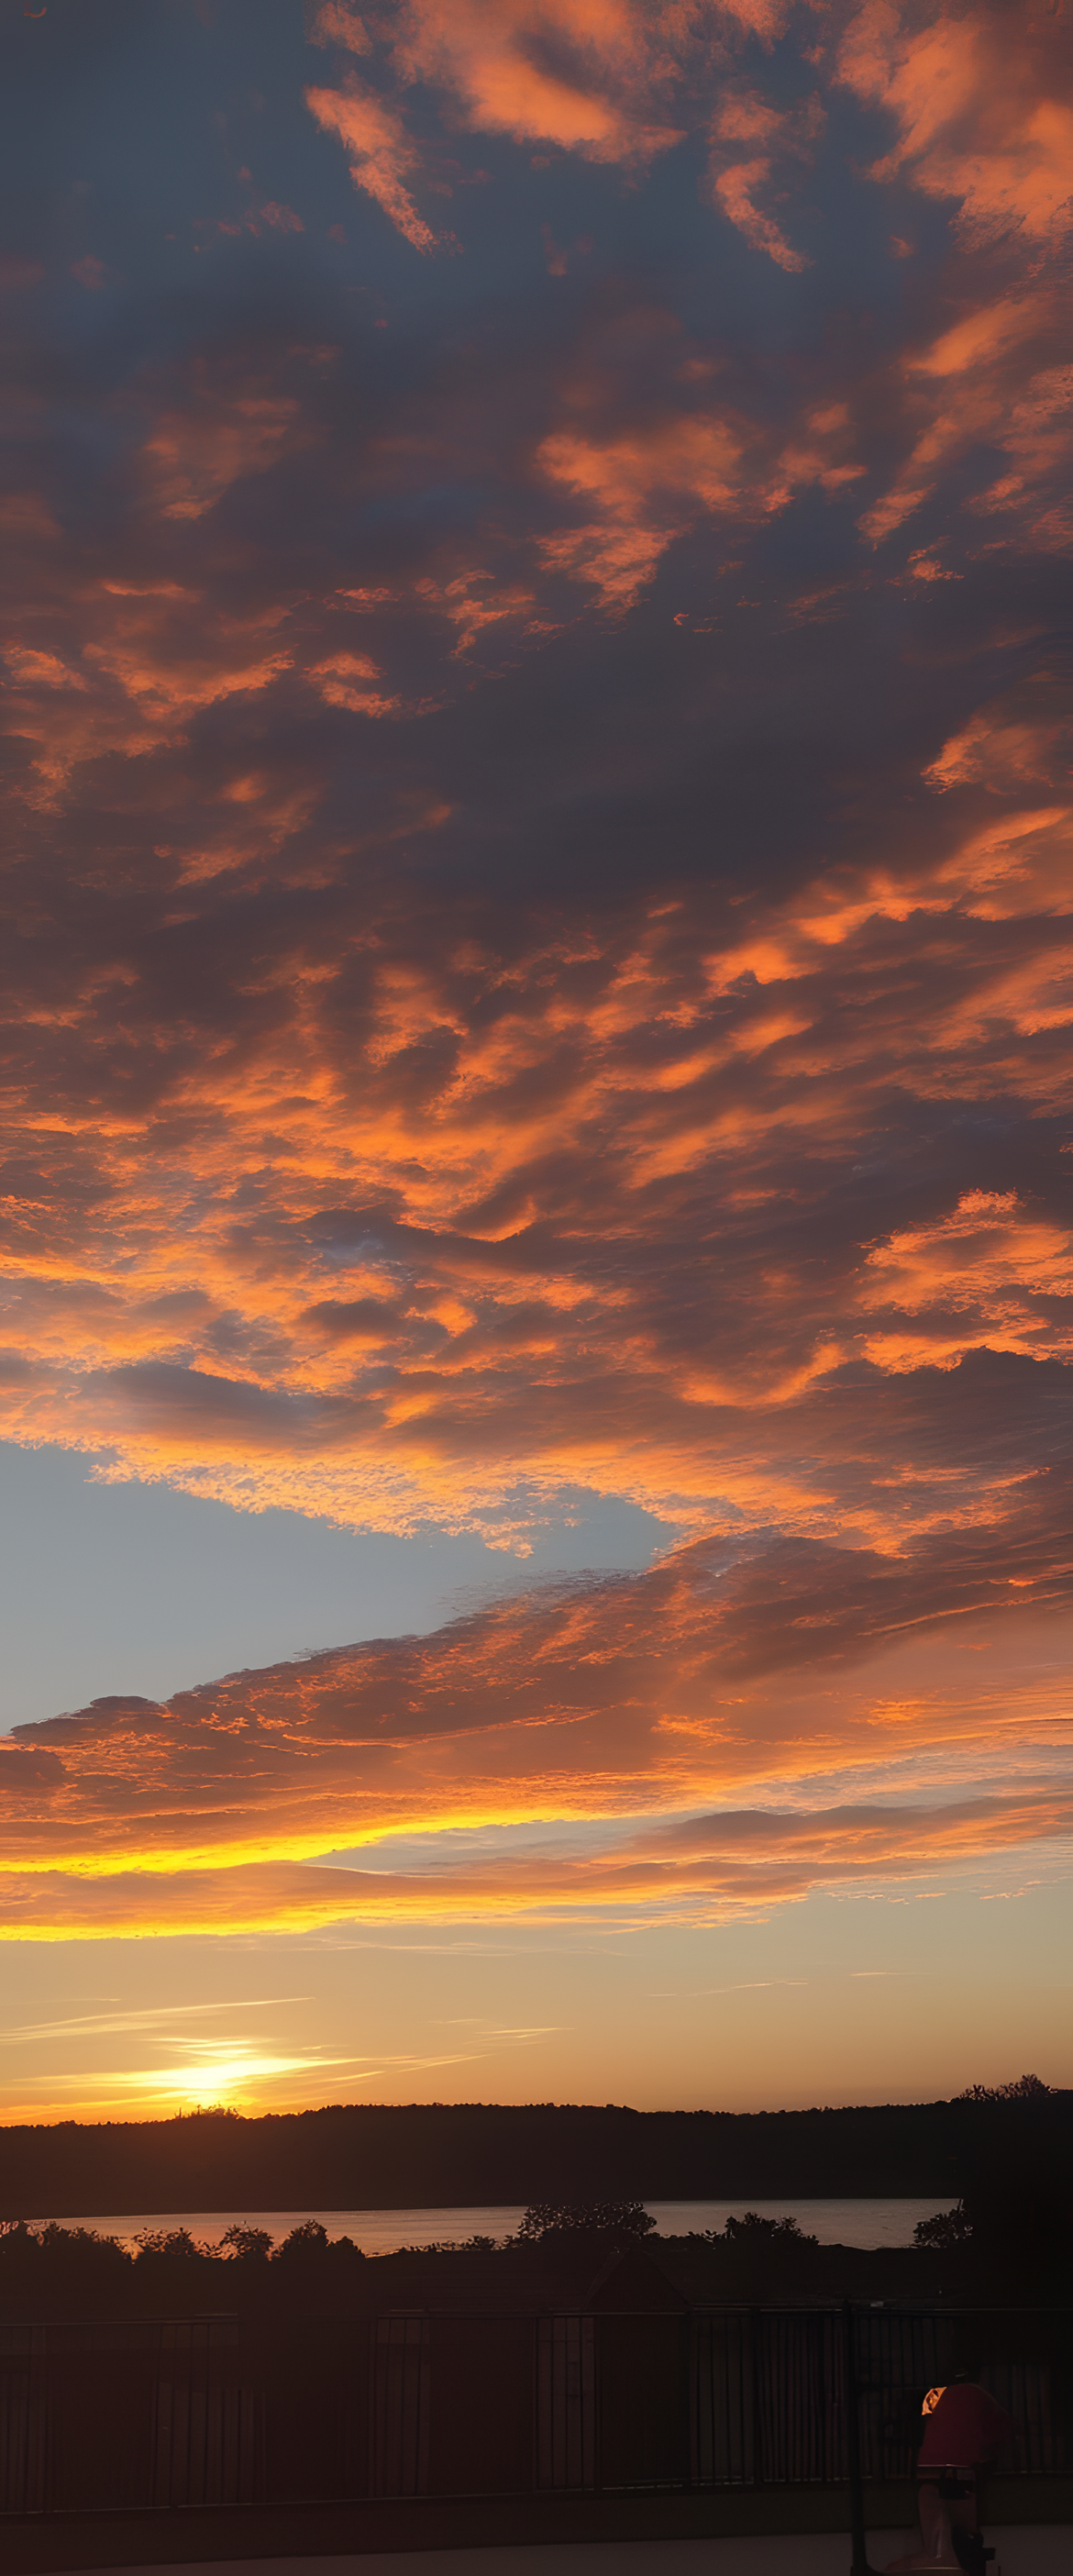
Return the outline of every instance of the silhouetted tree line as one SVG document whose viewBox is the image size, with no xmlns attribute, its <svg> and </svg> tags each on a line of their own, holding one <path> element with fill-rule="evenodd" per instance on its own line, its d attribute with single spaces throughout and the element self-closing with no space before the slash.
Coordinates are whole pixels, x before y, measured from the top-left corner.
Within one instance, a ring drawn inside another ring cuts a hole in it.
<svg viewBox="0 0 1073 2576">
<path fill-rule="evenodd" d="M 200 2242 L 186 2227 L 146 2229 L 129 2245 L 100 2230 L 49 2224 L 33 2227 L 21 2221 L 0 2224 L 0 2317 L 15 2320 L 72 2316 L 189 2315 L 293 2304 L 301 2308 L 347 2306 L 366 2267 L 366 2258 L 350 2239 L 332 2242 L 319 2222 L 305 2221 L 275 2245 L 267 2230 L 234 2226 L 219 2247 Z"/>
<path fill-rule="evenodd" d="M 1054 2114 L 1054 2105 L 1062 2099 L 1031 2074 L 999 2087 L 972 2086 L 960 2099 L 975 2114 L 966 2139 L 958 2201 L 953 2209 L 920 2222 L 914 2232 L 916 2247 L 942 2254 L 961 2252 L 989 2271 L 996 2286 L 1044 2285 L 1060 2295 L 1073 2296 L 1073 2167 L 1068 2136 Z M 1006 2116 L 996 2128 L 991 2116 L 998 2105 Z"/>
<path fill-rule="evenodd" d="M 501 2243 L 479 2233 L 460 2243 L 404 2247 L 393 2253 L 369 2258 L 346 2236 L 331 2240 L 321 2221 L 305 2220 L 275 2243 L 267 2229 L 236 2222 L 218 2245 L 204 2243 L 186 2226 L 145 2228 L 128 2245 L 102 2230 L 11 2222 L 0 2226 L 0 2319 L 206 2315 L 355 2317 L 398 2307 L 574 2307 L 614 2255 L 640 2252 L 700 2303 L 729 2299 L 863 2294 L 878 2260 L 888 2294 L 932 2295 L 934 2256 L 910 2250 L 874 2257 L 858 2249 L 823 2249 L 790 2218 L 774 2219 L 750 2211 L 718 2229 L 654 2240 L 654 2222 L 639 2202 L 544 2203 L 529 2206 L 516 2233 Z"/>
<path fill-rule="evenodd" d="M 210 2112 L 159 2122 L 10 2127 L 0 2131 L 0 2216 L 95 2216 L 123 2210 L 392 2207 L 492 2203 L 582 2203 L 832 2194 L 955 2196 L 982 2146 L 1000 2163 L 1021 2154 L 1029 2127 L 1039 2145 L 1068 2158 L 1073 2141 L 1073 2093 L 1055 2093 L 1024 2078 L 1017 2086 L 973 2090 L 950 2102 L 738 2114 L 705 2111 L 641 2113 L 623 2106 L 348 2105 L 254 2118 Z"/>
</svg>

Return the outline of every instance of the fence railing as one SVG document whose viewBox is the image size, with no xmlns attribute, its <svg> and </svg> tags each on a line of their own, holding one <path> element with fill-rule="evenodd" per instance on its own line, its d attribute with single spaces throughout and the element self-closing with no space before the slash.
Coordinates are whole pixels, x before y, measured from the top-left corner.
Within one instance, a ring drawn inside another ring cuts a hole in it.
<svg viewBox="0 0 1073 2576">
<path fill-rule="evenodd" d="M 255 2322 L 224 2316 L 190 2320 L 0 2326 L 0 2513 L 134 2506 L 163 2509 L 258 2501 L 847 2485 L 912 2477 L 926 2389 L 946 2382 L 964 2360 L 1014 2420 L 1014 2438 L 999 2468 L 1016 2479 L 1073 2474 L 1073 2372 L 1070 2312 L 750 2307 L 657 2314 L 397 2313 L 353 2320 Z"/>
</svg>

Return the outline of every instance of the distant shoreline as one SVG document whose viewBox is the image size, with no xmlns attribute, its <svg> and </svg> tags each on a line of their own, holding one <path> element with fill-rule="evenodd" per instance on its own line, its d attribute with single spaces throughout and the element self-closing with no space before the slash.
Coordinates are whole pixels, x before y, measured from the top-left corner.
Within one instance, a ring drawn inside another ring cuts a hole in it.
<svg viewBox="0 0 1073 2576">
<path fill-rule="evenodd" d="M 231 2207 L 215 2211 L 183 2209 L 65 2214 L 45 2223 L 39 2216 L 26 2218 L 31 2230 L 51 2223 L 111 2236 L 133 2251 L 143 2236 L 183 2229 L 210 2251 L 226 2250 L 227 2231 L 239 2227 L 260 2229 L 278 2245 L 297 2226 L 315 2222 L 333 2241 L 345 2237 L 365 2255 L 374 2257 L 416 2247 L 463 2247 L 480 2237 L 502 2247 L 515 2236 L 525 2214 L 521 2205 L 429 2204 L 419 2207 L 360 2209 Z M 794 2217 L 804 2233 L 824 2245 L 854 2246 L 867 2251 L 910 2246 L 917 2222 L 953 2205 L 948 2201 L 918 2196 L 783 2196 L 754 2202 L 758 2216 Z M 747 2197 L 742 2194 L 734 2207 L 726 2201 L 661 2201 L 647 2204 L 656 2231 L 645 2240 L 651 2251 L 673 2239 L 724 2232 L 728 2216 L 744 2217 Z"/>
<path fill-rule="evenodd" d="M 932 2192 L 913 2190 L 878 2193 L 865 2187 L 832 2190 L 826 2193 L 770 2192 L 752 2195 L 753 2202 L 767 2208 L 792 2202 L 800 2206 L 828 2203 L 892 2201 L 949 2203 L 953 2196 L 949 2190 Z M 387 2215 L 415 2210 L 448 2212 L 458 2210 L 480 2213 L 490 2205 L 482 2200 L 426 2200 L 420 2203 L 391 2197 L 362 2201 L 362 2204 L 318 2202 L 318 2214 L 326 2220 L 353 2216 L 358 2206 L 363 2213 Z M 58 2222 L 114 2219 L 129 2216 L 129 2206 L 103 2209 L 98 2201 L 90 2208 L 40 2211 L 28 2223 L 36 2225 L 48 2219 Z M 231 2202 L 226 2207 L 186 2201 L 182 2213 L 212 2220 L 235 2214 Z M 646 2206 L 693 2208 L 697 2202 L 697 2194 L 653 2196 L 641 2194 Z M 260 2205 L 246 2195 L 238 2204 L 244 2217 L 261 2220 L 279 2213 L 279 2203 Z M 738 2193 L 706 2196 L 722 2205 L 743 2206 L 748 2194 Z M 147 2219 L 174 2215 L 174 2203 L 141 2211 Z M 526 2202 L 497 2203 L 493 2206 L 525 2208 Z"/>
</svg>

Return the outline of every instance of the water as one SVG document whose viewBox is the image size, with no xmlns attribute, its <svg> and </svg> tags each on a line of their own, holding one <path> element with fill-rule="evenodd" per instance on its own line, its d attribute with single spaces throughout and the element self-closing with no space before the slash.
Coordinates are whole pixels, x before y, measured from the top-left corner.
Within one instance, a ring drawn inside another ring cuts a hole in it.
<svg viewBox="0 0 1073 2576">
<path fill-rule="evenodd" d="M 194 2238 L 211 2246 L 219 2245 L 227 2228 L 238 2223 L 265 2229 L 277 2242 L 308 2218 L 321 2222 L 331 2239 L 347 2236 L 368 2255 L 388 2254 L 403 2246 L 463 2242 L 477 2233 L 501 2242 L 517 2229 L 524 2214 L 522 2206 L 482 2205 L 438 2208 L 331 2210 L 327 2209 L 179 2211 L 69 2218 L 58 2223 L 94 2229 L 129 2243 L 143 2230 L 187 2228 Z M 869 2248 L 908 2246 L 919 2220 L 955 2206 L 952 2201 L 927 2198 L 797 2198 L 645 2203 L 661 2236 L 724 2228 L 728 2215 L 742 2216 L 748 2207 L 770 2217 L 794 2216 L 805 2233 L 815 2235 L 820 2241 Z"/>
</svg>

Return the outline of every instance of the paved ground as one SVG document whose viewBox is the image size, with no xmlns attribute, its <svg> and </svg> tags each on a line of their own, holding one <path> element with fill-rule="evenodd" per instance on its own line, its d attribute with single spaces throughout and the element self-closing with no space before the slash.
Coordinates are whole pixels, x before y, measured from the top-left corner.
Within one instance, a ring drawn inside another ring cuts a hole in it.
<svg viewBox="0 0 1073 2576">
<path fill-rule="evenodd" d="M 388 2552 L 349 2556 L 270 2558 L 200 2564 L 197 2576 L 232 2576 L 241 2562 L 241 2576 L 849 2576 L 850 2548 L 846 2534 L 815 2534 L 806 2536 L 577 2543 L 415 2552 Z M 998 2545 L 991 2576 L 1073 2576 L 1073 2527 L 1057 2526 L 1007 2527 L 992 2535 Z M 868 2534 L 869 2564 L 878 2571 L 912 2544 L 909 2532 L 891 2530 Z M 158 2567 L 117 2571 L 115 2576 L 178 2576 L 178 2571 Z M 92 2576 L 109 2576 L 109 2571 L 94 2570 Z"/>
</svg>

